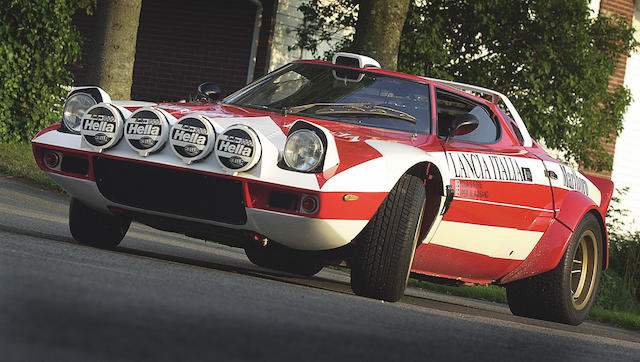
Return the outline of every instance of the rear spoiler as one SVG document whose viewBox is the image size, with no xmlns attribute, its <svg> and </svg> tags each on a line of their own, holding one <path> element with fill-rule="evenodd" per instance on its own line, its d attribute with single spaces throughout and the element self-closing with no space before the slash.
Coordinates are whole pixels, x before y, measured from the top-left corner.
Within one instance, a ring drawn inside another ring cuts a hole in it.
<svg viewBox="0 0 640 362">
<path fill-rule="evenodd" d="M 601 177 L 590 175 L 583 175 L 590 181 L 598 188 L 601 194 L 601 200 L 598 209 L 604 219 L 612 197 L 614 189 L 614 185 L 612 181 L 608 179 Z"/>
</svg>

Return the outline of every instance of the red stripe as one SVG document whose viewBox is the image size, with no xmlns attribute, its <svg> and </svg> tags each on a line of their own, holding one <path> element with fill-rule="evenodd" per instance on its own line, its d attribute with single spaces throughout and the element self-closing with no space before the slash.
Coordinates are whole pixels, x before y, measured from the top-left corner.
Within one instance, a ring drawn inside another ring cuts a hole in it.
<svg viewBox="0 0 640 362">
<path fill-rule="evenodd" d="M 544 232 L 547 228 L 554 215 L 553 212 L 541 212 L 541 211 L 519 208 L 454 199 L 449 210 L 442 219 L 445 221 L 449 221 L 499 227 L 513 228 L 521 230 Z"/>
<path fill-rule="evenodd" d="M 62 122 L 60 121 L 57 122 L 45 128 L 39 132 L 38 133 L 34 138 L 35 139 L 44 134 L 57 129 L 61 126 Z"/>
<path fill-rule="evenodd" d="M 247 206 L 253 208 L 309 217 L 320 219 L 368 220 L 373 216 L 388 193 L 382 192 L 322 192 L 302 191 L 298 189 L 271 184 L 260 183 L 256 183 L 252 181 L 246 181 L 248 185 L 248 191 Z M 294 194 L 298 197 L 298 203 L 296 210 L 300 210 L 300 196 L 303 194 L 316 196 L 319 201 L 319 207 L 318 212 L 311 215 L 300 215 L 298 211 L 277 209 L 269 206 L 269 198 L 272 191 L 288 192 Z M 358 199 L 354 201 L 344 201 L 344 194 L 358 195 Z"/>
<path fill-rule="evenodd" d="M 57 146 L 43 145 L 37 142 L 32 142 L 32 149 L 36 163 L 43 171 L 86 180 L 94 181 L 92 159 L 90 156 L 90 152 L 76 150 Z M 46 150 L 55 150 L 64 154 L 70 154 L 80 158 L 87 158 L 89 163 L 88 174 L 86 175 L 81 175 L 48 168 L 43 162 L 42 158 Z"/>
<path fill-rule="evenodd" d="M 431 275 L 451 279 L 459 279 L 463 281 L 484 284 L 490 283 L 496 280 L 510 272 L 523 261 L 509 259 L 493 258 L 483 255 L 461 250 L 433 244 L 422 244 L 416 251 L 412 268 L 412 271 L 421 274 Z"/>
</svg>

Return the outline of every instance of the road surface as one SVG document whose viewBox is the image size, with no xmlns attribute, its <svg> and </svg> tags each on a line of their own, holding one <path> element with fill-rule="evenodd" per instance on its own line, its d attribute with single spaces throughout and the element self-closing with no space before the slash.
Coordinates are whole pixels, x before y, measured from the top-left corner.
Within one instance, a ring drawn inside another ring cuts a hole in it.
<svg viewBox="0 0 640 362">
<path fill-rule="evenodd" d="M 120 246 L 114 251 L 99 250 L 74 243 L 67 228 L 68 199 L 63 195 L 46 191 L 0 176 L 0 361 L 116 361 L 120 360 L 303 361 L 456 361 L 461 360 L 484 361 L 514 360 L 521 361 L 640 361 L 640 334 L 591 322 L 576 327 L 512 316 L 504 305 L 454 297 L 408 288 L 406 296 L 398 303 L 385 303 L 355 296 L 350 292 L 348 274 L 326 268 L 314 278 L 301 278 L 251 265 L 241 250 L 162 232 L 135 223 Z"/>
</svg>

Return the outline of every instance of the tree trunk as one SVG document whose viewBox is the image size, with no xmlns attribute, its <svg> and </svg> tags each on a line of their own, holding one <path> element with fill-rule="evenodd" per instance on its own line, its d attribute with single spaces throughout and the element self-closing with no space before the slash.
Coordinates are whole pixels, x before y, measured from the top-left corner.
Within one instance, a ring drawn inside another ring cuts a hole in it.
<svg viewBox="0 0 640 362">
<path fill-rule="evenodd" d="M 396 70 L 400 38 L 407 15 L 410 0 L 360 0 L 360 4 L 353 47 L 354 51 L 375 59 L 386 69 Z"/>
<path fill-rule="evenodd" d="M 98 0 L 94 28 L 94 47 L 89 62 L 89 80 L 91 84 L 99 86 L 109 94 L 112 99 L 123 100 L 130 100 L 137 35 L 142 0 Z"/>
</svg>

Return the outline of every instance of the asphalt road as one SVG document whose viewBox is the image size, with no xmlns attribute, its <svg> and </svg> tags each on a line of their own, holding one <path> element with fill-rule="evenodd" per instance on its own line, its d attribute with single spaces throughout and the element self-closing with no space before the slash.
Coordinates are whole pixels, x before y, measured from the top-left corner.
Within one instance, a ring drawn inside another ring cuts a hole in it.
<svg viewBox="0 0 640 362">
<path fill-rule="evenodd" d="M 411 288 L 399 303 L 385 303 L 355 296 L 350 291 L 347 274 L 326 268 L 314 278 L 301 278 L 260 268 L 251 264 L 240 250 L 154 230 L 135 223 L 117 251 L 106 251 L 79 245 L 72 240 L 67 227 L 67 198 L 0 176 L 0 361 L 186 360 L 361 361 L 502 360 L 539 361 L 640 361 L 640 334 L 589 322 L 576 327 L 511 316 L 506 306 L 441 295 Z"/>
</svg>

